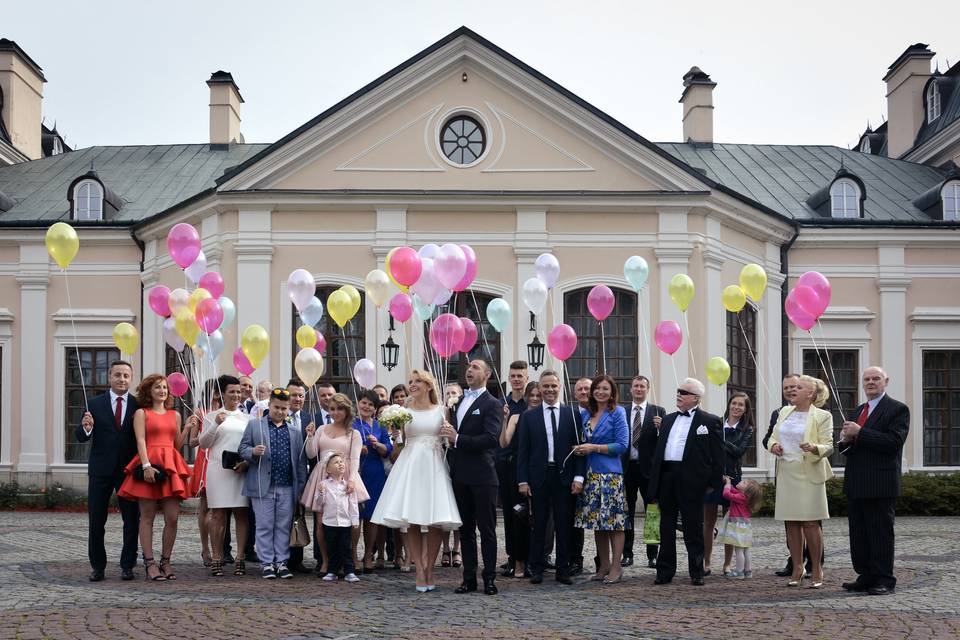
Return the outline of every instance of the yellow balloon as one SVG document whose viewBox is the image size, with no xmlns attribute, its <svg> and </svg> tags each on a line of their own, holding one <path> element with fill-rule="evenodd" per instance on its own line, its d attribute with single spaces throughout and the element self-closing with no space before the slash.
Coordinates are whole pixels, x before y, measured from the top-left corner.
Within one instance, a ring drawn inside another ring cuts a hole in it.
<svg viewBox="0 0 960 640">
<path fill-rule="evenodd" d="M 249 325 L 244 331 L 241 337 L 241 348 L 244 354 L 256 370 L 269 353 L 270 343 L 269 335 L 266 330 L 260 325 Z"/>
<path fill-rule="evenodd" d="M 310 388 L 322 375 L 324 370 L 324 365 L 323 356 L 312 347 L 300 349 L 295 359 L 295 370 L 299 378 Z"/>
<path fill-rule="evenodd" d="M 707 364 L 706 371 L 708 380 L 712 383 L 719 386 L 725 384 L 731 374 L 730 366 L 724 358 L 716 356 L 710 359 Z"/>
<path fill-rule="evenodd" d="M 130 323 L 123 322 L 117 324 L 113 330 L 113 338 L 121 353 L 130 354 L 134 354 L 139 344 L 139 337 L 137 329 Z"/>
<path fill-rule="evenodd" d="M 189 295 L 187 306 L 191 313 L 195 313 L 197 307 L 202 300 L 211 298 L 212 296 L 208 290 L 202 288 L 198 288 L 191 293 Z"/>
<path fill-rule="evenodd" d="M 73 227 L 63 222 L 57 222 L 47 229 L 45 240 L 46 249 L 51 257 L 55 260 L 62 270 L 66 270 L 78 252 L 79 246 L 79 238 Z"/>
<path fill-rule="evenodd" d="M 764 269 L 759 265 L 751 263 L 744 266 L 740 272 L 739 283 L 745 294 L 755 301 L 759 301 L 762 297 L 767 286 L 767 275 Z"/>
<path fill-rule="evenodd" d="M 200 333 L 200 328 L 196 322 L 193 314 L 186 308 L 179 308 L 174 315 L 175 328 L 178 335 L 191 347 L 195 346 Z"/>
<path fill-rule="evenodd" d="M 338 326 L 342 328 L 353 316 L 352 307 L 352 302 L 349 294 L 342 289 L 338 289 L 330 294 L 326 304 L 328 313 Z"/>
<path fill-rule="evenodd" d="M 316 345 L 317 339 L 316 330 L 312 327 L 305 325 L 299 328 L 296 333 L 296 343 L 302 348 L 312 348 Z"/>
<path fill-rule="evenodd" d="M 352 285 L 347 284 L 340 287 L 340 290 L 344 291 L 350 298 L 351 307 L 350 318 L 352 318 L 359 311 L 362 301 L 359 291 Z"/>
<path fill-rule="evenodd" d="M 681 311 L 686 311 L 694 296 L 695 290 L 694 284 L 691 278 L 685 274 L 678 274 L 672 277 L 668 286 L 668 292 L 671 299 Z"/>
<path fill-rule="evenodd" d="M 397 281 L 394 278 L 391 271 L 390 264 L 391 256 L 399 248 L 395 247 L 388 252 L 385 261 L 385 272 L 388 277 L 389 281 L 401 291 L 405 293 L 409 293 L 409 287 L 402 285 Z"/>
<path fill-rule="evenodd" d="M 746 303 L 746 294 L 740 286 L 734 285 L 729 285 L 722 291 L 722 301 L 725 308 L 731 312 L 736 313 L 743 309 Z"/>
<path fill-rule="evenodd" d="M 390 280 L 385 272 L 378 269 L 369 272 L 365 277 L 364 284 L 366 293 L 378 308 L 387 300 L 389 293 Z"/>
</svg>

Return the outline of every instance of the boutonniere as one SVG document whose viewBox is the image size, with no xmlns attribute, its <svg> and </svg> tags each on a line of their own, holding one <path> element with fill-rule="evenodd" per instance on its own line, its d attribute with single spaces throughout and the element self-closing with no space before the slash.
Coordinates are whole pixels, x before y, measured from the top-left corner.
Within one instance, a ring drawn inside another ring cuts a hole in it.
<svg viewBox="0 0 960 640">
<path fill-rule="evenodd" d="M 291 425 L 292 423 L 292 417 L 288 415 L 284 419 L 284 423 L 288 425 Z"/>
</svg>

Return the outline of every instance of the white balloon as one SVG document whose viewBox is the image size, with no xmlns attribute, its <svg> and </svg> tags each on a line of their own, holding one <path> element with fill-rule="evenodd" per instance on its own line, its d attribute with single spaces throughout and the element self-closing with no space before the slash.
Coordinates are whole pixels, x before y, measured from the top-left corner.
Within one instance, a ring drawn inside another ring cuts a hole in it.
<svg viewBox="0 0 960 640">
<path fill-rule="evenodd" d="M 357 361 L 354 367 L 354 378 L 361 387 L 367 389 L 371 389 L 376 383 L 376 368 L 374 363 L 368 359 L 364 358 Z"/>
<path fill-rule="evenodd" d="M 303 310 L 311 301 L 314 296 L 316 285 L 312 274 L 308 271 L 304 269 L 295 269 L 289 276 L 287 281 L 289 297 L 299 312 Z"/>
<path fill-rule="evenodd" d="M 419 295 L 422 300 L 432 303 L 438 296 L 444 287 L 437 278 L 434 266 L 434 260 L 429 258 L 421 259 L 422 268 L 420 278 L 410 287 L 411 291 Z"/>
<path fill-rule="evenodd" d="M 426 258 L 433 259 L 438 255 L 440 251 L 440 247 L 436 244 L 432 243 L 428 243 L 420 248 L 418 254 L 421 259 L 422 260 Z"/>
<path fill-rule="evenodd" d="M 451 298 L 453 293 L 451 289 L 442 289 L 433 302 L 434 305 L 439 306 L 446 304 Z"/>
<path fill-rule="evenodd" d="M 539 256 L 535 262 L 534 268 L 537 278 L 543 282 L 547 289 L 552 289 L 556 284 L 560 270 L 560 265 L 558 260 L 552 253 L 544 253 Z"/>
<path fill-rule="evenodd" d="M 176 331 L 175 320 L 172 316 L 165 319 L 163 323 L 163 333 L 165 342 L 173 349 L 178 352 L 182 351 L 185 345 L 184 341 Z"/>
<path fill-rule="evenodd" d="M 207 260 L 204 252 L 201 250 L 195 261 L 188 266 L 184 271 L 188 278 L 195 284 L 197 284 L 202 276 L 207 272 Z"/>
<path fill-rule="evenodd" d="M 522 292 L 522 298 L 525 304 L 533 313 L 538 314 L 542 313 L 546 304 L 548 293 L 547 287 L 543 281 L 536 277 L 531 277 L 524 284 Z"/>
</svg>

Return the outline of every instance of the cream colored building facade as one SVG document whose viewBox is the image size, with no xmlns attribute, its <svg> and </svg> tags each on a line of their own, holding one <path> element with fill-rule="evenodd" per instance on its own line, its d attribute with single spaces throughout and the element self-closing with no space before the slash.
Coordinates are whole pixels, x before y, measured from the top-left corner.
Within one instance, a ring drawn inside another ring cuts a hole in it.
<svg viewBox="0 0 960 640">
<path fill-rule="evenodd" d="M 868 364 L 882 364 L 892 376 L 888 392 L 912 406 L 912 425 L 904 459 L 909 470 L 944 470 L 960 461 L 960 405 L 947 425 L 925 425 L 923 406 L 936 366 L 924 364 L 928 351 L 960 360 L 960 232 L 957 224 L 894 200 L 882 185 L 895 182 L 905 204 L 931 188 L 952 186 L 950 170 L 831 147 L 756 147 L 712 143 L 712 80 L 697 68 L 683 77 L 683 143 L 654 145 L 469 30 L 461 28 L 272 145 L 245 145 L 239 133 L 242 98 L 232 76 L 219 72 L 211 77 L 211 139 L 208 144 L 142 148 L 96 147 L 0 168 L 0 193 L 16 204 L 0 214 L 0 474 L 29 483 L 85 483 L 82 450 L 71 444 L 71 352 L 79 345 L 96 377 L 112 346 L 111 330 L 118 321 L 135 323 L 143 346 L 134 359 L 137 377 L 168 368 L 161 321 L 148 307 L 144 291 L 157 284 L 183 287 L 184 275 L 166 254 L 165 237 L 174 223 L 189 222 L 199 230 L 210 269 L 220 271 L 238 311 L 217 366 L 232 371 L 230 355 L 244 326 L 257 323 L 268 329 L 273 347 L 254 377 L 282 382 L 291 376 L 296 312 L 288 301 L 285 280 L 299 266 L 312 271 L 319 286 L 362 285 L 366 272 L 383 266 L 390 248 L 449 242 L 470 243 L 479 257 L 479 273 L 472 290 L 483 300 L 503 296 L 513 309 L 513 323 L 494 346 L 502 378 L 513 359 L 525 359 L 533 333 L 519 293 L 539 253 L 553 252 L 562 270 L 546 311 L 536 322 L 540 340 L 556 321 L 582 322 L 582 296 L 596 283 L 616 288 L 619 303 L 602 357 L 591 354 L 587 334 L 570 365 L 576 375 L 605 365 L 623 379 L 639 371 L 652 377 L 656 402 L 671 407 L 676 376 L 700 375 L 709 356 L 743 357 L 745 347 L 721 303 L 721 292 L 748 262 L 763 265 L 770 279 L 765 297 L 741 319 L 756 361 L 733 368 L 756 402 L 758 441 L 772 410 L 780 406 L 780 374 L 814 363 L 814 346 L 827 347 L 837 369 L 847 367 L 849 403 L 863 399 L 855 380 Z M 46 226 L 58 219 L 75 220 L 79 201 L 72 196 L 85 179 L 102 186 L 101 220 L 75 221 L 82 249 L 65 277 L 48 257 L 43 243 Z M 833 284 L 833 302 L 812 336 L 784 322 L 782 310 L 783 287 L 814 268 Z M 652 327 L 662 319 L 683 320 L 667 294 L 667 282 L 678 272 L 691 275 L 698 291 L 687 313 L 690 335 L 673 359 L 652 348 Z M 401 351 L 397 368 L 378 367 L 378 381 L 389 387 L 402 382 L 409 367 L 422 365 L 423 329 L 414 319 L 392 333 Z M 380 346 L 389 334 L 387 313 L 366 303 L 349 330 L 366 356 L 380 363 Z M 860 188 L 857 220 L 834 218 L 814 193 L 845 180 Z M 445 129 L 457 120 L 482 127 L 483 143 L 477 158 L 447 157 Z M 650 264 L 650 281 L 635 299 L 622 273 L 623 262 L 633 254 Z M 709 385 L 704 407 L 722 414 L 729 388 Z M 748 473 L 771 476 L 772 460 L 760 451 Z M 949 371 L 945 389 L 960 394 L 960 371 Z M 39 192 L 55 188 L 59 202 Z"/>
</svg>

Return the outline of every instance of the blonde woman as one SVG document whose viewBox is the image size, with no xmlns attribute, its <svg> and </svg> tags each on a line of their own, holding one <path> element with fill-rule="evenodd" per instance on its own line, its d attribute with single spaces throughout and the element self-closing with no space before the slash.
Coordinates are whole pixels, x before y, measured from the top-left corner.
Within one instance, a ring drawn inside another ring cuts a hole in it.
<svg viewBox="0 0 960 640">
<path fill-rule="evenodd" d="M 794 404 L 781 410 L 768 443 L 768 450 L 777 457 L 775 518 L 786 523 L 787 544 L 791 554 L 794 572 L 787 586 L 800 586 L 804 575 L 804 568 L 802 555 L 805 538 L 812 563 L 812 588 L 820 588 L 824 582 L 821 562 L 822 546 L 822 532 L 818 522 L 829 518 L 825 482 L 834 475 L 828 458 L 833 450 L 832 414 L 821 408 L 830 396 L 824 381 L 805 375 L 799 378 Z"/>
</svg>

